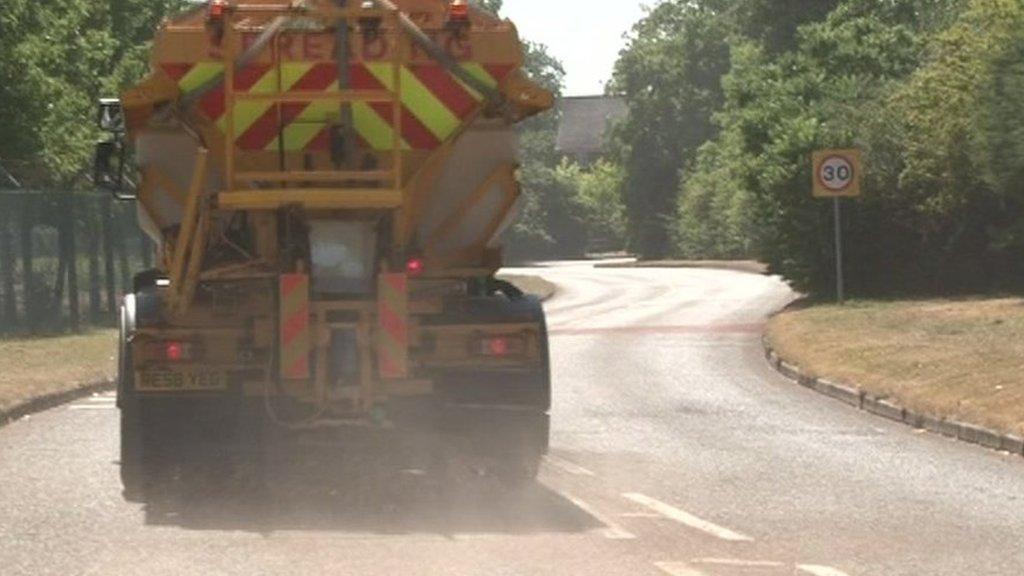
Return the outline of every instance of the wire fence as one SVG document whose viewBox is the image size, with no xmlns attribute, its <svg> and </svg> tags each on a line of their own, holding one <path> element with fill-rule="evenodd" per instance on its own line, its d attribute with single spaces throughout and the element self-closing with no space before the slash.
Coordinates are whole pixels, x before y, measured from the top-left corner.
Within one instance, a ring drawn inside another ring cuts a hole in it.
<svg viewBox="0 0 1024 576">
<path fill-rule="evenodd" d="M 134 272 L 152 267 L 154 250 L 153 243 L 139 230 L 133 203 L 119 202 L 107 194 L 58 191 L 16 190 L 0 190 L 0 334 L 35 334 L 79 330 L 89 325 L 114 326 L 121 296 L 130 289 Z"/>
</svg>

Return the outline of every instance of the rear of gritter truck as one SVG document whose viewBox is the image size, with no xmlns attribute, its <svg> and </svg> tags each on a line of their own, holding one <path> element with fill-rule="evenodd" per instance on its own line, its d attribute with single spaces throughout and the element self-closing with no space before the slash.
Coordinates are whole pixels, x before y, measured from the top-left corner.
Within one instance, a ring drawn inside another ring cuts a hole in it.
<svg viewBox="0 0 1024 576">
<path fill-rule="evenodd" d="M 444 438 L 483 458 L 496 475 L 517 482 L 532 480 L 547 446 L 551 391 L 545 318 L 540 303 L 494 276 L 502 264 L 501 235 L 519 208 L 516 123 L 552 107 L 553 96 L 523 75 L 523 49 L 514 26 L 456 0 L 212 0 L 162 24 L 153 42 L 151 75 L 116 99 L 101 101 L 99 123 L 112 137 L 97 146 L 96 181 L 136 203 L 140 225 L 157 245 L 158 267 L 138 273 L 121 309 L 118 403 L 121 416 L 121 474 L 126 496 L 139 497 L 168 470 L 167 461 L 197 448 L 227 459 L 259 452 L 270 437 L 289 438 L 328 429 L 344 444 L 347 430 L 388 429 Z M 137 178 L 124 175 L 126 164 L 137 166 Z"/>
</svg>

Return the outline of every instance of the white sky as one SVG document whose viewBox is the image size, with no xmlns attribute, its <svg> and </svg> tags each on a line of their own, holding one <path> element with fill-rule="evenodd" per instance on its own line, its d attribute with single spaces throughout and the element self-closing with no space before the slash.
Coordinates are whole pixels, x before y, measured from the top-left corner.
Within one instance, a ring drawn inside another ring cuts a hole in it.
<svg viewBox="0 0 1024 576">
<path fill-rule="evenodd" d="M 502 15 L 515 23 L 524 39 L 546 44 L 553 55 L 561 60 L 566 71 L 566 96 L 603 94 L 605 83 L 609 80 L 619 51 L 624 46 L 623 35 L 644 15 L 642 6 L 656 4 L 655 0 L 504 0 Z"/>
</svg>

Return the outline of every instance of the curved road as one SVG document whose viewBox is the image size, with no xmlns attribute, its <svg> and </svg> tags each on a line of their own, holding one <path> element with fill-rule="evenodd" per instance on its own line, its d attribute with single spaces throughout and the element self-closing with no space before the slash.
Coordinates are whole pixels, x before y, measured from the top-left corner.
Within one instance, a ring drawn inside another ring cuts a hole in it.
<svg viewBox="0 0 1024 576">
<path fill-rule="evenodd" d="M 240 495 L 211 482 L 183 487 L 148 505 L 126 503 L 120 496 L 116 459 L 117 412 L 109 395 L 93 397 L 27 418 L 0 429 L 0 574 L 218 574 L 517 575 L 822 576 L 1021 575 L 1024 571 L 1024 461 L 911 430 L 828 400 L 776 376 L 763 360 L 759 337 L 766 316 L 793 296 L 777 279 L 717 270 L 594 269 L 590 264 L 569 263 L 515 272 L 541 274 L 559 285 L 560 293 L 549 302 L 555 394 L 551 453 L 536 488 L 510 493 L 482 478 L 463 477 L 449 487 L 399 464 L 361 462 L 325 482 L 300 474 L 268 496 Z"/>
</svg>

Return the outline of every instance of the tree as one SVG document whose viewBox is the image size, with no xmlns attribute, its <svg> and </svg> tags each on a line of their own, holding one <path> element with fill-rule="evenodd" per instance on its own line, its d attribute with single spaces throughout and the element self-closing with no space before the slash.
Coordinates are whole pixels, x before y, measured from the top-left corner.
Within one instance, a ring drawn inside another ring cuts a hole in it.
<svg viewBox="0 0 1024 576">
<path fill-rule="evenodd" d="M 922 250 L 932 265 L 928 271 L 930 284 L 959 289 L 988 289 L 1020 285 L 1024 266 L 1020 255 L 1024 242 L 1021 220 L 1024 216 L 1024 199 L 1021 188 L 1024 164 L 1014 150 L 1013 138 L 1024 125 L 1024 110 L 1006 90 L 1020 82 L 1024 39 L 1024 6 L 1014 0 L 975 0 L 969 3 L 951 26 L 934 37 L 926 60 L 897 94 L 892 105 L 902 122 L 902 143 L 905 165 L 899 181 L 907 215 L 912 219 Z"/>
<path fill-rule="evenodd" d="M 608 252 L 624 249 L 626 240 L 626 227 L 625 206 L 622 199 L 622 188 L 624 180 L 624 173 L 620 166 L 607 160 L 600 160 L 586 168 L 567 159 L 563 159 L 556 172 L 557 178 L 564 188 L 571 191 L 572 207 L 576 218 L 580 221 L 588 250 Z"/>
<path fill-rule="evenodd" d="M 510 255 L 522 259 L 528 258 L 575 257 L 584 253 L 586 235 L 573 199 L 573 188 L 558 178 L 557 171 L 560 159 L 555 146 L 558 123 L 557 111 L 551 111 L 529 119 L 520 125 L 520 178 L 523 190 L 521 213 L 514 223 L 508 235 Z M 536 82 L 557 96 L 562 94 L 565 72 L 561 63 L 549 53 L 546 45 L 525 41 L 525 72 Z"/>
<path fill-rule="evenodd" d="M 676 211 L 676 199 L 682 172 L 691 167 L 701 146 L 716 135 L 717 127 L 711 118 L 724 102 L 720 79 L 729 70 L 729 23 L 721 9 L 722 2 L 673 0 L 660 4 L 634 27 L 616 65 L 610 91 L 625 97 L 629 105 L 629 118 L 616 130 L 617 148 L 626 173 L 625 194 L 631 248 L 647 257 L 661 257 L 671 251 L 671 237 Z"/>
<path fill-rule="evenodd" d="M 731 72 L 724 79 L 726 102 L 718 116 L 721 134 L 702 149 L 697 164 L 681 188 L 678 240 L 684 253 L 728 255 L 742 241 L 750 241 L 770 266 L 804 292 L 825 293 L 834 279 L 829 204 L 810 198 L 810 152 L 821 148 L 855 146 L 864 149 L 867 167 L 864 197 L 849 203 L 844 228 L 847 238 L 850 289 L 864 295 L 908 290 L 928 293 L 1018 287 L 1024 274 L 1024 201 L 1022 197 L 1024 109 L 1012 95 L 1024 85 L 1024 7 L 1012 0 L 846 0 L 821 21 L 799 27 L 794 50 L 776 55 L 759 41 L 734 42 Z"/>
<path fill-rule="evenodd" d="M 477 7 L 496 15 L 499 14 L 503 5 L 503 0 L 471 0 L 471 4 Z"/>
<path fill-rule="evenodd" d="M 5 136 L 0 142 L 0 158 L 11 163 L 26 182 L 69 184 L 88 164 L 95 135 L 91 120 L 97 98 L 116 92 L 117 88 L 137 79 L 145 69 L 145 43 L 152 35 L 160 18 L 185 6 L 184 0 L 110 0 L 99 2 L 80 0 L 49 0 L 31 3 L 26 0 L 10 0 L 0 14 L 0 130 Z"/>
<path fill-rule="evenodd" d="M 795 49 L 797 42 L 797 31 L 802 25 L 823 20 L 839 4 L 839 0 L 743 0 L 733 3 L 734 17 L 737 31 L 742 37 L 755 42 L 770 54 L 782 53 Z"/>
</svg>

